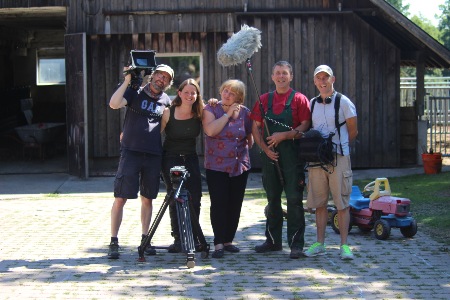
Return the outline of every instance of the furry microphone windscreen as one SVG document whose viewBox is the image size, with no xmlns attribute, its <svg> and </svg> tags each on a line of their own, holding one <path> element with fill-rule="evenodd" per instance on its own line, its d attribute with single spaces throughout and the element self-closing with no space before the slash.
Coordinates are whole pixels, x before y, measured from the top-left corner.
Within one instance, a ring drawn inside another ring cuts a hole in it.
<svg viewBox="0 0 450 300">
<path fill-rule="evenodd" d="M 261 31 L 256 28 L 247 25 L 243 25 L 240 31 L 232 35 L 227 41 L 219 50 L 217 53 L 217 57 L 220 64 L 225 67 L 239 64 L 250 58 L 261 46 Z"/>
</svg>

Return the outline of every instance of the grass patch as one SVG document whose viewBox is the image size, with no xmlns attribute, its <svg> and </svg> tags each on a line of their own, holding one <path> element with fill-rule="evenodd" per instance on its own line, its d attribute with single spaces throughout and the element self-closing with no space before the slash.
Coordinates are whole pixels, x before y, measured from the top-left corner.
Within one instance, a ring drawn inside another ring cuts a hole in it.
<svg viewBox="0 0 450 300">
<path fill-rule="evenodd" d="M 420 174 L 388 178 L 392 195 L 399 197 L 407 198 L 411 200 L 411 213 L 418 223 L 418 230 L 427 233 L 434 239 L 450 246 L 450 172 L 444 172 L 439 174 Z M 255 189 L 247 190 L 245 194 L 245 199 L 261 199 L 261 206 L 267 205 L 264 189 Z M 368 180 L 354 180 L 353 185 L 357 185 L 362 191 L 364 186 L 376 178 Z M 283 193 L 282 202 L 285 205 L 285 198 Z"/>
<path fill-rule="evenodd" d="M 438 174 L 421 174 L 398 177 L 388 178 L 392 195 L 399 197 L 407 198 L 411 200 L 411 211 L 413 216 L 419 224 L 419 230 L 429 233 L 431 237 L 440 242 L 450 245 L 450 209 L 450 171 Z M 362 190 L 366 184 L 374 180 L 355 180 L 353 184 L 358 186 Z"/>
</svg>

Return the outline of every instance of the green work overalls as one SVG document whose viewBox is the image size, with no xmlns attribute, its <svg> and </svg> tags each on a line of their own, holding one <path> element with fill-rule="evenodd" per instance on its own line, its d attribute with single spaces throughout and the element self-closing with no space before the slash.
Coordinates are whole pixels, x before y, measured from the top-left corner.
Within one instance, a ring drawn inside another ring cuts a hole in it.
<svg viewBox="0 0 450 300">
<path fill-rule="evenodd" d="M 304 179 L 304 162 L 301 162 L 298 157 L 298 140 L 284 140 L 275 148 L 279 155 L 278 161 L 284 181 L 284 186 L 281 184 L 275 164 L 266 156 L 264 152 L 261 153 L 263 177 L 263 185 L 266 192 L 268 203 L 268 207 L 265 233 L 267 240 L 276 245 L 282 245 L 282 240 L 283 214 L 281 204 L 281 196 L 284 188 L 287 201 L 287 234 L 288 242 L 290 249 L 294 246 L 303 249 L 304 243 L 305 220 L 302 199 L 303 201 Z M 286 103 L 285 108 L 281 114 L 277 115 L 273 114 L 273 92 L 269 93 L 268 106 L 266 123 L 271 134 L 275 132 L 282 132 L 291 130 L 293 123 L 291 104 L 293 98 L 296 92 L 293 90 Z M 264 141 L 268 137 L 265 129 L 264 134 Z M 287 125 L 286 127 L 276 123 L 277 122 Z"/>
</svg>

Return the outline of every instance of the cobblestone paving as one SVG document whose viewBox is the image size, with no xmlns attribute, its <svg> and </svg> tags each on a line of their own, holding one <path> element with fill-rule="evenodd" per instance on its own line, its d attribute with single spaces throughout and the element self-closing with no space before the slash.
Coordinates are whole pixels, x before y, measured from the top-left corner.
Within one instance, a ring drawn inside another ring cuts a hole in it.
<svg viewBox="0 0 450 300">
<path fill-rule="evenodd" d="M 145 263 L 138 262 L 137 246 L 140 241 L 140 200 L 129 200 L 125 208 L 124 220 L 119 235 L 121 258 L 117 260 L 108 260 L 106 255 L 109 239 L 110 213 L 113 193 L 55 194 L 20 197 L 0 197 L 0 299 L 336 299 L 448 299 L 450 292 L 450 254 L 447 248 L 431 239 L 421 231 L 412 239 L 404 238 L 398 229 L 392 229 L 391 236 L 388 240 L 382 241 L 375 239 L 372 233 L 362 233 L 355 229 L 350 233 L 349 242 L 355 254 L 354 261 L 342 261 L 339 257 L 339 236 L 327 227 L 327 255 L 314 258 L 289 259 L 289 249 L 285 243 L 283 251 L 266 254 L 256 254 L 252 248 L 264 240 L 264 200 L 245 198 L 235 245 L 242 249 L 238 254 L 226 253 L 223 259 L 202 258 L 197 254 L 195 268 L 187 269 L 184 254 L 171 254 L 159 248 L 157 255 L 148 257 Z M 168 213 L 165 214 L 152 241 L 155 246 L 168 246 L 171 242 Z M 205 192 L 202 202 L 201 224 L 208 241 L 212 245 L 212 233 L 209 220 L 209 198 Z M 307 213 L 306 247 L 315 241 L 314 215 Z M 163 199 L 162 193 L 154 204 L 155 214 Z M 93 183 L 79 181 L 80 185 Z"/>
</svg>

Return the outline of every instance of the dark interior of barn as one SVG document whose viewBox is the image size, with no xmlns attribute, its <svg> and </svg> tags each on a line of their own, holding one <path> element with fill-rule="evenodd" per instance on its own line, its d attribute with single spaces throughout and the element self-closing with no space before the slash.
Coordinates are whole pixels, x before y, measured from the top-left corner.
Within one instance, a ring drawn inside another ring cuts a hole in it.
<svg viewBox="0 0 450 300">
<path fill-rule="evenodd" d="M 49 172 L 66 170 L 66 116 L 65 83 L 39 83 L 37 62 L 42 58 L 58 52 L 60 56 L 64 54 L 65 11 L 49 10 L 45 12 L 37 10 L 33 13 L 16 18 L 9 15 L 3 15 L 0 19 L 0 58 L 3 66 L 0 70 L 0 104 L 2 108 L 0 112 L 0 172 L 7 173 L 26 172 L 21 166 L 28 168 L 31 173 L 35 169 Z"/>
</svg>

